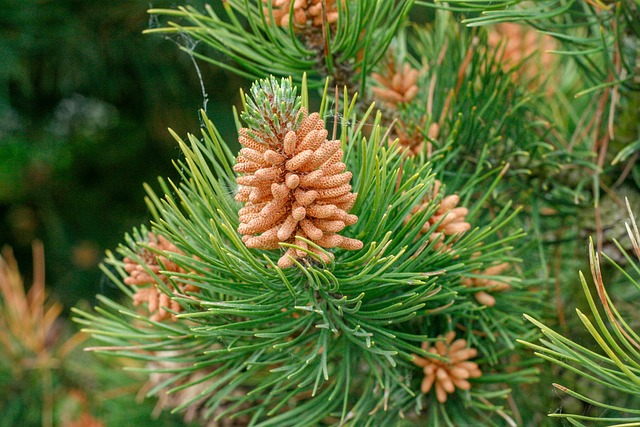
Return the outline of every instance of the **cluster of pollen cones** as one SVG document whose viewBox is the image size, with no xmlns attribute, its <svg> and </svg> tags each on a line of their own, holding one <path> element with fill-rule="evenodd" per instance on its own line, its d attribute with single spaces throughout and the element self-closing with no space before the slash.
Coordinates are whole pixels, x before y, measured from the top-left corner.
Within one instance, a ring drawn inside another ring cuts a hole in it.
<svg viewBox="0 0 640 427">
<path fill-rule="evenodd" d="M 297 27 L 321 27 L 323 23 L 334 24 L 338 19 L 338 14 L 337 5 L 335 0 L 326 0 L 325 3 L 326 10 L 323 12 L 322 0 L 293 0 L 293 9 L 291 9 L 292 0 L 262 0 L 265 5 L 271 4 L 274 20 L 277 25 L 284 27 L 289 27 L 290 18 Z M 268 7 L 264 7 L 264 12 L 269 20 L 269 11 Z M 291 18 L 291 11 L 294 13 Z"/>
<path fill-rule="evenodd" d="M 130 275 L 124 279 L 124 283 L 131 286 L 135 285 L 140 287 L 133 297 L 133 301 L 136 306 L 146 303 L 151 314 L 150 320 L 160 321 L 170 317 L 175 318 L 166 308 L 176 313 L 181 311 L 182 307 L 168 295 L 157 288 L 156 278 L 163 282 L 178 295 L 182 295 L 186 292 L 192 292 L 197 290 L 196 286 L 185 284 L 179 284 L 177 290 L 166 275 L 160 271 L 184 273 L 183 269 L 173 262 L 158 253 L 167 252 L 183 254 L 177 247 L 162 236 L 149 233 L 149 241 L 147 245 L 150 249 L 139 247 L 138 254 L 142 263 L 128 257 L 124 257 L 125 271 Z M 155 277 L 148 272 L 154 273 Z"/>
<path fill-rule="evenodd" d="M 488 277 L 483 278 L 477 277 L 467 277 L 462 279 L 462 284 L 469 288 L 487 288 L 483 290 L 480 290 L 474 294 L 475 299 L 481 304 L 491 307 L 496 304 L 496 298 L 489 293 L 507 291 L 512 287 L 508 283 L 488 278 L 491 276 L 495 276 L 500 274 L 511 267 L 511 264 L 507 262 L 503 262 L 489 267 L 481 271 L 474 271 L 474 274 L 480 274 Z"/>
<path fill-rule="evenodd" d="M 422 233 L 428 233 L 435 225 L 436 229 L 430 234 L 429 240 L 435 241 L 434 249 L 446 251 L 451 249 L 451 244 L 444 245 L 445 236 L 459 235 L 471 229 L 471 225 L 465 220 L 468 213 L 468 208 L 457 206 L 460 199 L 458 195 L 453 194 L 443 197 L 436 211 L 425 223 L 422 228 Z M 430 196 L 425 198 L 423 203 L 414 207 L 406 220 L 408 222 L 412 215 L 426 209 L 431 201 L 437 197 L 441 190 L 441 181 L 435 180 L 434 188 Z"/>
<path fill-rule="evenodd" d="M 243 175 L 236 178 L 240 187 L 235 199 L 246 204 L 239 212 L 240 223 L 238 230 L 246 247 L 269 250 L 280 248 L 280 243 L 288 243 L 297 246 L 288 248 L 278 261 L 278 267 L 285 268 L 294 266 L 294 259 L 304 258 L 311 252 L 316 254 L 325 262 L 331 261 L 327 252 L 318 249 L 300 238 L 306 239 L 323 248 L 338 247 L 349 250 L 362 249 L 362 241 L 337 234 L 347 226 L 355 224 L 359 217 L 348 213 L 355 202 L 357 194 L 351 192 L 351 172 L 345 172 L 346 166 L 342 161 L 343 153 L 340 140 L 328 140 L 324 124 L 317 113 L 308 115 L 303 107 L 299 113 L 301 119 L 296 129 L 284 132 L 284 138 L 271 137 L 259 131 L 242 128 L 239 133 L 239 141 L 242 146 L 234 170 Z"/>
<path fill-rule="evenodd" d="M 518 70 L 517 75 L 522 75 L 530 79 L 542 74 L 548 74 L 553 68 L 554 63 L 556 59 L 553 54 L 548 52 L 558 48 L 556 40 L 550 36 L 542 34 L 531 28 L 515 23 L 506 22 L 497 24 L 490 30 L 488 42 L 490 47 L 494 49 L 504 43 L 503 68 L 506 69 L 519 65 L 522 61 L 527 60 Z"/>
<path fill-rule="evenodd" d="M 389 108 L 396 109 L 398 104 L 410 102 L 417 94 L 419 89 L 417 84 L 420 72 L 407 63 L 404 64 L 400 70 L 397 70 L 393 63 L 389 63 L 385 74 L 372 73 L 372 77 L 381 85 L 372 87 L 372 90 L 376 98 L 384 102 Z"/>
<path fill-rule="evenodd" d="M 421 384 L 421 391 L 426 394 L 435 387 L 436 399 L 442 403 L 446 402 L 448 395 L 454 393 L 456 389 L 469 390 L 472 384 L 467 379 L 480 377 L 482 373 L 476 363 L 468 360 L 478 355 L 476 349 L 467 347 L 466 339 L 458 339 L 454 341 L 455 331 L 449 331 L 445 336 L 443 341 L 437 341 L 433 347 L 427 349 L 427 342 L 423 343 L 422 348 L 428 352 L 444 357 L 446 361 L 422 357 L 414 355 L 414 364 L 423 368 L 424 378 Z"/>
<path fill-rule="evenodd" d="M 426 143 L 428 148 L 427 152 L 431 154 L 431 144 L 425 136 L 424 131 L 427 119 L 426 115 L 416 120 L 408 120 L 402 118 L 402 114 L 396 114 L 401 104 L 412 102 L 420 90 L 418 83 L 420 71 L 414 68 L 408 62 L 400 66 L 395 65 L 394 57 L 390 57 L 387 62 L 382 73 L 372 73 L 372 77 L 380 85 L 372 87 L 373 95 L 393 117 L 395 122 L 388 142 L 392 142 L 397 138 L 406 155 L 417 155 L 422 152 Z M 432 139 L 436 139 L 439 131 L 438 123 L 431 123 L 428 129 L 427 136 Z"/>
</svg>

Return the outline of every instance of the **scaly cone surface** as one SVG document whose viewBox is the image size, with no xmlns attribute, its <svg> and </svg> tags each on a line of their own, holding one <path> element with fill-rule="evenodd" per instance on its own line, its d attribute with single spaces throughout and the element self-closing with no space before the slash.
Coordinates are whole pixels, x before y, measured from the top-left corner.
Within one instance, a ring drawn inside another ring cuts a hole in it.
<svg viewBox="0 0 640 427">
<path fill-rule="evenodd" d="M 240 187 L 235 199 L 246 204 L 239 212 L 240 224 L 237 231 L 243 235 L 243 241 L 247 247 L 267 250 L 280 249 L 280 243 L 294 244 L 299 248 L 289 248 L 278 261 L 278 267 L 285 268 L 294 266 L 294 259 L 304 258 L 311 252 L 316 254 L 325 262 L 330 262 L 330 255 L 306 243 L 302 238 L 308 239 L 320 247 L 353 250 L 362 249 L 362 241 L 337 234 L 347 226 L 355 224 L 359 217 L 348 213 L 356 200 L 357 194 L 351 192 L 351 172 L 346 171 L 340 140 L 326 140 L 328 133 L 318 113 L 308 114 L 305 108 L 298 108 L 295 93 L 289 82 L 283 79 L 281 84 L 272 78 L 252 87 L 255 102 L 248 102 L 243 118 L 250 126 L 239 130 L 239 142 L 242 146 L 234 170 L 243 175 L 236 178 Z"/>
</svg>

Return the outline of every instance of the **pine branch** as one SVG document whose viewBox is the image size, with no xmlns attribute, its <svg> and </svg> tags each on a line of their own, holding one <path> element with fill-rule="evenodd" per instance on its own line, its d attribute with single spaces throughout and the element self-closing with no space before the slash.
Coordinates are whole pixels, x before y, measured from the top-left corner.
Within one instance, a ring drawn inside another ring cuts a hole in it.
<svg viewBox="0 0 640 427">
<path fill-rule="evenodd" d="M 177 139 L 185 157 L 177 164 L 182 181 L 162 183 L 163 198 L 150 191 L 148 201 L 155 218 L 151 231 L 136 231 L 119 250 L 123 261 L 112 255 L 107 261 L 116 271 L 109 277 L 138 304 L 146 298 L 137 311 L 103 298 L 96 314 L 77 311 L 80 323 L 104 345 L 92 350 L 148 362 L 145 371 L 160 373 L 164 380 L 149 391 L 160 396 L 172 389 L 175 410 L 197 411 L 205 418 L 233 417 L 253 425 L 338 425 L 349 420 L 394 420 L 414 402 L 433 398 L 420 392 L 415 356 L 448 360 L 419 347 L 452 329 L 459 330 L 478 351 L 478 360 L 487 376 L 469 384 L 474 393 L 455 391 L 445 404 L 450 415 L 463 402 L 477 409 L 466 415 L 451 415 L 460 422 L 503 410 L 487 401 L 504 398 L 510 391 L 497 383 L 529 381 L 530 371 L 494 376 L 507 364 L 505 350 L 498 350 L 526 332 L 515 303 L 528 293 L 508 277 L 492 273 L 491 264 L 517 261 L 508 255 L 508 244 L 522 236 L 509 226 L 515 215 L 508 204 L 489 220 L 464 233 L 447 231 L 449 210 L 438 210 L 453 201 L 425 163 L 404 157 L 395 143 L 387 147 L 379 113 L 370 126 L 362 126 L 367 117 L 358 117 L 355 98 L 344 106 L 344 118 L 360 126 L 341 126 L 340 145 L 346 170 L 353 171 L 352 184 L 358 196 L 350 211 L 358 220 L 339 234 L 362 242 L 362 249 L 323 247 L 320 239 L 296 236 L 293 241 L 283 234 L 278 248 L 249 248 L 236 230 L 242 225 L 237 214 L 241 206 L 228 191 L 238 177 L 232 169 L 248 163 L 233 162 L 213 124 L 204 116 L 203 138 Z M 279 148 L 305 121 L 302 108 L 306 94 L 298 97 L 289 80 L 270 79 L 257 82 L 245 99 L 243 117 L 248 127 L 240 135 L 253 135 L 249 147 L 266 144 L 281 155 L 297 156 L 290 146 Z M 469 175 L 469 185 L 494 189 L 503 175 L 478 168 Z M 473 297 L 479 290 L 490 291 L 501 281 L 515 286 L 512 290 L 495 294 L 495 307 L 484 306 Z M 290 268 L 280 268 L 277 259 L 292 248 L 296 254 Z M 469 207 L 475 221 L 488 196 L 484 195 Z M 479 288 L 468 288 L 463 278 L 490 280 Z M 315 170 L 301 168 L 301 183 Z M 463 185 L 460 194 L 470 194 Z"/>
<path fill-rule="evenodd" d="M 488 1 L 471 2 L 460 0 L 449 1 L 457 11 L 469 12 L 481 15 L 464 19 L 463 23 L 471 26 L 488 25 L 505 22 L 521 22 L 531 25 L 544 33 L 552 36 L 563 44 L 564 50 L 555 50 L 554 53 L 568 55 L 575 59 L 584 72 L 584 76 L 594 84 L 591 88 L 585 89 L 580 95 L 612 86 L 619 86 L 625 90 L 638 91 L 637 80 L 638 70 L 632 59 L 637 56 L 639 39 L 638 24 L 640 20 L 640 14 L 637 3 L 632 0 L 625 0 L 615 4 L 609 4 L 596 0 L 579 3 L 574 0 L 555 0 L 541 1 L 531 4 L 521 1 Z M 431 6 L 433 4 L 424 2 L 423 5 Z"/>
<path fill-rule="evenodd" d="M 606 290 L 600 270 L 600 261 L 591 241 L 589 248 L 592 277 L 596 286 L 597 303 L 584 278 L 580 273 L 580 279 L 589 307 L 593 321 L 579 310 L 576 311 L 585 328 L 596 342 L 601 352 L 595 352 L 558 333 L 530 316 L 525 317 L 539 328 L 549 340 L 541 340 L 542 346 L 523 341 L 522 343 L 535 350 L 538 356 L 557 365 L 562 366 L 595 383 L 600 384 L 610 390 L 616 390 L 622 395 L 637 396 L 640 385 L 640 347 L 636 334 L 627 324 L 616 309 Z M 634 423 L 640 421 L 640 412 L 633 407 L 614 405 L 589 397 L 591 392 L 581 393 L 559 384 L 552 384 L 558 389 L 584 402 L 606 410 L 608 416 L 599 416 L 568 414 L 550 414 L 550 416 L 566 418 L 572 422 L 589 421 L 596 423 L 608 423 L 615 422 Z M 637 228 L 627 227 L 631 241 L 637 243 L 640 239 Z M 635 224 L 634 215 L 627 200 L 627 208 L 631 224 Z M 625 276 L 638 288 L 637 277 Z M 612 265 L 621 268 L 616 262 L 609 258 Z M 615 414 L 623 415 L 616 418 Z"/>
<path fill-rule="evenodd" d="M 232 0 L 223 3 L 225 16 L 219 16 L 211 6 L 206 5 L 204 14 L 193 7 L 180 7 L 176 9 L 149 9 L 150 14 L 180 19 L 176 22 L 169 21 L 166 27 L 149 29 L 145 33 L 181 33 L 201 42 L 233 60 L 236 64 L 230 64 L 210 55 L 183 49 L 200 59 L 254 80 L 270 74 L 278 76 L 291 76 L 296 83 L 300 83 L 306 72 L 311 88 L 322 88 L 326 77 L 331 77 L 332 84 L 365 90 L 367 77 L 374 65 L 380 60 L 392 38 L 406 17 L 414 0 L 404 0 L 396 2 L 344 1 L 311 1 L 305 6 L 299 6 L 294 2 Z"/>
</svg>

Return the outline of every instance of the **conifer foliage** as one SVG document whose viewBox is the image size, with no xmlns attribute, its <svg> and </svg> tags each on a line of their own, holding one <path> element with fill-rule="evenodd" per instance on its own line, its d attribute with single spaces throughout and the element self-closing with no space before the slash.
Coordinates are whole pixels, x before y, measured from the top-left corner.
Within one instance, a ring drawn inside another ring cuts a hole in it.
<svg viewBox="0 0 640 427">
<path fill-rule="evenodd" d="M 102 298 L 94 312 L 76 310 L 77 318 L 100 344 L 91 350 L 142 361 L 149 376 L 148 395 L 159 399 L 159 404 L 207 425 L 252 426 L 521 425 L 528 402 L 518 392 L 537 379 L 531 356 L 516 340 L 533 341 L 538 329 L 523 320 L 524 312 L 535 319 L 548 314 L 548 234 L 562 235 L 564 218 L 589 199 L 597 200 L 604 156 L 595 160 L 587 132 L 573 131 L 595 104 L 579 105 L 565 116 L 543 99 L 547 96 L 568 104 L 564 90 L 584 82 L 575 69 L 557 88 L 546 88 L 539 65 L 558 70 L 571 58 L 529 62 L 536 52 L 515 56 L 497 30 L 464 27 L 452 10 L 478 11 L 480 2 L 437 8 L 428 24 L 408 26 L 410 10 L 430 4 L 407 1 L 228 0 L 222 17 L 211 6 L 150 11 L 173 20 L 149 33 L 184 34 L 211 50 L 189 51 L 190 55 L 255 80 L 248 93 L 241 92 L 242 112 L 235 115 L 240 151 L 234 154 L 203 110 L 201 135 L 174 136 L 183 154 L 174 162 L 181 178 L 176 182 L 159 179 L 158 191 L 147 185 L 147 205 L 154 220 L 133 230 L 114 254 L 110 252 L 102 269 L 129 299 L 122 302 Z M 548 44 L 548 38 L 522 38 L 519 47 L 533 40 Z M 590 122 L 598 135 L 602 122 Z"/>
<path fill-rule="evenodd" d="M 348 421 L 377 424 L 386 420 L 419 419 L 433 414 L 409 408 L 468 404 L 476 410 L 458 416 L 474 420 L 486 408 L 488 399 L 502 400 L 510 393 L 504 382 L 527 380 L 529 373 L 510 374 L 503 371 L 508 362 L 491 341 L 503 341 L 496 326 L 487 325 L 484 333 L 471 339 L 478 349 L 466 351 L 466 340 L 455 341 L 451 355 L 429 352 L 423 343 L 442 347 L 445 333 L 470 337 L 476 329 L 475 314 L 488 308 L 477 303 L 462 281 L 486 258 L 504 259 L 508 245 L 495 232 L 506 226 L 514 213 L 508 206 L 487 224 L 455 228 L 448 234 L 440 231 L 447 217 L 440 207 L 452 210 L 451 196 L 444 196 L 428 164 L 407 159 L 396 145 L 388 147 L 377 116 L 369 139 L 363 137 L 360 129 L 346 128 L 339 139 L 329 141 L 318 113 L 307 114 L 306 94 L 297 97 L 290 80 L 270 78 L 255 83 L 242 115 L 250 127 L 239 129 L 239 139 L 244 147 L 235 160 L 206 116 L 202 140 L 190 135 L 187 142 L 178 139 L 186 160 L 178 163 L 184 181 L 168 186 L 162 199 L 150 191 L 149 202 L 155 217 L 152 234 L 143 229 L 134 233 L 120 250 L 125 259 L 109 258 L 111 278 L 138 303 L 141 290 L 150 289 L 139 279 L 139 267 L 156 280 L 152 287 L 161 297 L 139 313 L 108 300 L 104 303 L 121 314 L 106 317 L 82 314 L 95 337 L 107 345 L 96 349 L 150 361 L 149 370 L 161 368 L 174 374 L 151 389 L 153 394 L 184 393 L 184 400 L 172 398 L 178 408 L 201 407 L 201 418 L 232 419 L 249 415 L 252 425 L 337 425 Z M 483 383 L 474 383 L 481 371 L 475 368 L 466 376 L 460 367 L 452 370 L 458 390 L 438 381 L 437 397 L 420 385 L 423 379 L 415 358 L 455 364 L 462 353 L 483 366 Z M 514 322 L 503 331 L 515 338 L 523 324 L 514 312 Z M 203 383 L 210 384 L 196 395 L 186 391 Z M 159 245 L 145 237 L 152 235 L 174 246 Z M 234 201 L 227 187 L 239 182 Z M 455 398 L 442 399 L 442 389 Z M 136 333 L 124 333 L 133 326 L 134 321 Z M 136 270 L 128 266 L 139 259 Z M 358 191 L 351 192 L 350 180 Z"/>
</svg>

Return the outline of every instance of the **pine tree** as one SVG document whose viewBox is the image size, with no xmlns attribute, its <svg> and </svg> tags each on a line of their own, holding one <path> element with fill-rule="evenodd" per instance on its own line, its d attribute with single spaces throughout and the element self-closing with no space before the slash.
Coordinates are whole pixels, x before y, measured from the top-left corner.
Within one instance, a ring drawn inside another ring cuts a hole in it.
<svg viewBox="0 0 640 427">
<path fill-rule="evenodd" d="M 221 15 L 209 6 L 149 10 L 167 23 L 147 33 L 182 34 L 201 44 L 203 50 L 184 49 L 197 58 L 254 80 L 235 119 L 240 150 L 235 154 L 203 110 L 201 135 L 174 136 L 183 154 L 175 163 L 181 178 L 176 182 L 160 179 L 157 189 L 147 186 L 147 204 L 153 220 L 129 233 L 116 253 L 109 253 L 102 270 L 130 301 L 118 302 L 103 298 L 95 313 L 77 310 L 77 318 L 101 345 L 92 350 L 142 361 L 149 376 L 148 395 L 159 397 L 159 404 L 207 425 L 305 426 L 328 425 L 519 425 L 542 422 L 544 399 L 531 399 L 538 373 L 533 355 L 517 342 L 534 342 L 543 324 L 523 320 L 545 318 L 565 326 L 563 300 L 572 292 L 553 286 L 553 271 L 575 266 L 560 259 L 582 235 L 595 231 L 603 248 L 604 191 L 613 201 L 622 182 L 638 193 L 637 125 L 640 45 L 638 3 L 628 0 L 609 5 L 595 0 L 580 5 L 573 1 L 419 2 L 228 0 Z M 431 16 L 424 24 L 410 22 L 419 13 Z M 594 204 L 595 219 L 579 214 Z"/>
</svg>

